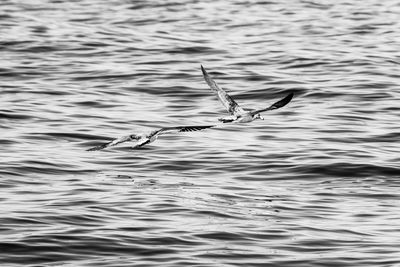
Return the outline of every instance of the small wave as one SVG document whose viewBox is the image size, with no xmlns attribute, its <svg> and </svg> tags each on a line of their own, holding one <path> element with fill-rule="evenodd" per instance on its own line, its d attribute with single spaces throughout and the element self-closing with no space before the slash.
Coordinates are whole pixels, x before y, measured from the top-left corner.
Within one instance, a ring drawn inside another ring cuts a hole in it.
<svg viewBox="0 0 400 267">
<path fill-rule="evenodd" d="M 33 119 L 34 117 L 30 115 L 22 114 L 14 112 L 1 112 L 0 110 L 0 119 L 20 120 L 26 120 Z"/>
<path fill-rule="evenodd" d="M 59 132 L 45 132 L 41 133 L 32 133 L 29 135 L 34 136 L 41 136 L 39 137 L 47 136 L 59 140 L 60 138 L 70 140 L 78 139 L 81 140 L 89 140 L 100 139 L 104 139 L 104 137 L 103 136 L 90 134 L 83 133 L 69 132 L 71 133 Z"/>
<path fill-rule="evenodd" d="M 400 168 L 383 166 L 379 166 L 372 164 L 358 164 L 345 162 L 336 163 L 323 165 L 307 165 L 295 167 L 295 171 L 300 173 L 307 174 L 312 174 L 318 177 L 344 177 L 355 178 L 379 176 L 389 176 L 396 175 L 400 174 Z"/>
</svg>

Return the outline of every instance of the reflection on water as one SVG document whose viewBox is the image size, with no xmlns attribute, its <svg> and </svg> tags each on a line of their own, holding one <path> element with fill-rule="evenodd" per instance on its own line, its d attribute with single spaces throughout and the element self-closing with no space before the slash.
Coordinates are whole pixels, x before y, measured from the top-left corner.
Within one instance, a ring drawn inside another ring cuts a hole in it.
<svg viewBox="0 0 400 267">
<path fill-rule="evenodd" d="M 152 1 L 8 1 L 1 2 L 0 21 L 1 87 L 0 130 L 0 184 L 2 205 L 0 251 L 1 262 L 7 265 L 48 266 L 287 266 L 394 266 L 400 263 L 398 230 L 400 195 L 398 130 L 399 33 L 400 7 L 396 1 L 368 1 L 358 4 L 348 1 L 301 1 L 287 2 L 259 1 Z M 197 132 L 166 135 L 142 150 L 131 150 L 129 145 L 92 153 L 84 151 L 95 144 L 123 135 L 150 131 L 164 126 L 208 124 L 227 114 L 201 76 L 200 63 L 244 107 L 266 107 L 290 91 L 295 92 L 295 98 L 287 107 L 263 114 L 266 120 Z"/>
</svg>

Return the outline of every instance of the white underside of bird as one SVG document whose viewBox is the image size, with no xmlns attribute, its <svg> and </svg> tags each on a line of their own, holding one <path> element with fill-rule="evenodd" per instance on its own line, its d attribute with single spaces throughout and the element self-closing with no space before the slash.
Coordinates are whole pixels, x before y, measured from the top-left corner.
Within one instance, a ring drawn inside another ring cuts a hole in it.
<svg viewBox="0 0 400 267">
<path fill-rule="evenodd" d="M 205 67 L 201 66 L 204 78 L 206 82 L 213 91 L 217 93 L 218 98 L 224 106 L 231 116 L 222 118 L 218 120 L 224 123 L 245 123 L 253 121 L 257 119 L 265 120 L 260 114 L 262 112 L 277 109 L 282 107 L 286 105 L 290 102 L 293 97 L 293 93 L 289 93 L 286 97 L 276 102 L 267 108 L 258 109 L 247 111 L 238 105 L 234 99 L 230 96 L 221 88 L 218 85 L 210 76 L 204 68 Z"/>
</svg>

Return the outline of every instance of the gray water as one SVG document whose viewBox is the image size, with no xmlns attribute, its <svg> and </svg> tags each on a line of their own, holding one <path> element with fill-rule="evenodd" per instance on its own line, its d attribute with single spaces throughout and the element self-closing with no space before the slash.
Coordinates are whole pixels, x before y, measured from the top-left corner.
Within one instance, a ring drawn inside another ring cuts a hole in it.
<svg viewBox="0 0 400 267">
<path fill-rule="evenodd" d="M 400 3 L 392 0 L 340 1 L 170 1 L 86 0 L 82 1 L 3 0 L 0 4 L 0 266 L 329 266 L 400 266 L 400 158 L 399 154 L 400 78 Z M 292 91 L 295 98 L 284 108 L 264 113 L 265 120 L 190 133 L 169 134 L 140 150 L 132 150 L 128 144 L 96 152 L 85 151 L 90 147 L 123 135 L 150 131 L 167 126 L 212 124 L 227 113 L 202 78 L 200 64 L 245 108 L 266 107 Z"/>
</svg>

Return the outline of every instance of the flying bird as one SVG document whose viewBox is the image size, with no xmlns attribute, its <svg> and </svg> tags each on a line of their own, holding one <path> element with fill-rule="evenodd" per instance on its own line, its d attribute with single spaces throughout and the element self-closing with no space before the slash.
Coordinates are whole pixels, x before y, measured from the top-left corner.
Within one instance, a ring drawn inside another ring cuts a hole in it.
<svg viewBox="0 0 400 267">
<path fill-rule="evenodd" d="M 217 125 L 206 125 L 204 126 L 188 126 L 168 127 L 162 128 L 158 130 L 153 131 L 148 134 L 137 134 L 139 135 L 133 134 L 129 135 L 118 138 L 106 143 L 87 149 L 87 151 L 94 151 L 117 145 L 125 142 L 132 141 L 136 141 L 136 144 L 131 148 L 139 148 L 145 145 L 153 142 L 161 135 L 169 133 L 188 132 L 197 131 L 213 127 Z"/>
<path fill-rule="evenodd" d="M 231 116 L 217 119 L 224 123 L 232 122 L 235 123 L 246 123 L 258 119 L 264 120 L 260 113 L 266 111 L 277 109 L 283 107 L 289 103 L 293 97 L 293 92 L 287 95 L 287 96 L 266 108 L 258 109 L 247 111 L 240 107 L 232 97 L 230 96 L 221 88 L 218 85 L 209 75 L 202 65 L 201 67 L 204 78 L 207 83 L 212 90 L 216 92 L 219 99 Z"/>
</svg>

